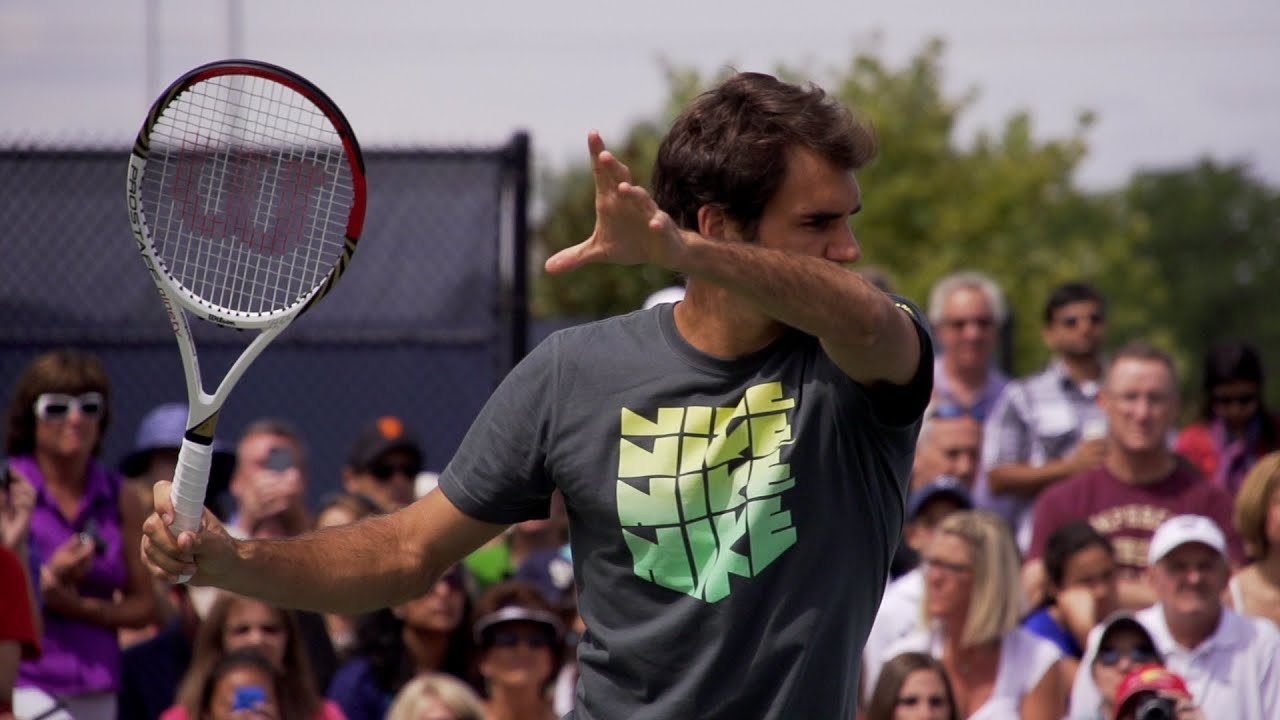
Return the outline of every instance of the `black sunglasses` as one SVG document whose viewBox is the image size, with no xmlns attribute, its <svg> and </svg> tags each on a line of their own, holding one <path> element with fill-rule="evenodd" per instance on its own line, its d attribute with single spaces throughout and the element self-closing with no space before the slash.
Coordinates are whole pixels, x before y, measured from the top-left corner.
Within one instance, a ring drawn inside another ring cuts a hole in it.
<svg viewBox="0 0 1280 720">
<path fill-rule="evenodd" d="M 1105 321 L 1105 316 L 1100 313 L 1090 313 L 1092 314 L 1074 315 L 1068 315 L 1058 318 L 1058 322 L 1065 327 L 1069 328 L 1073 328 L 1087 320 L 1095 327 L 1102 325 Z"/>
<path fill-rule="evenodd" d="M 1257 393 L 1236 394 L 1227 394 L 1213 394 L 1211 397 L 1212 403 L 1217 406 L 1236 406 L 1245 407 L 1253 405 L 1258 402 L 1259 396 Z"/>
<path fill-rule="evenodd" d="M 1125 652 L 1113 648 L 1100 650 L 1097 657 L 1098 663 L 1109 667 L 1117 665 L 1122 658 L 1128 657 L 1135 665 L 1148 663 L 1156 661 L 1157 657 L 1154 649 L 1145 647 L 1138 647 Z"/>
<path fill-rule="evenodd" d="M 411 480 L 415 479 L 421 471 L 421 467 L 417 464 L 411 463 L 398 463 L 376 462 L 367 467 L 367 472 L 380 482 L 387 482 L 391 480 L 394 475 L 399 474 L 403 475 Z"/>
<path fill-rule="evenodd" d="M 552 639 L 547 633 L 539 631 L 523 631 L 498 629 L 493 632 L 488 643 L 489 647 L 513 647 L 522 644 L 535 649 L 548 648 L 552 646 Z"/>
</svg>

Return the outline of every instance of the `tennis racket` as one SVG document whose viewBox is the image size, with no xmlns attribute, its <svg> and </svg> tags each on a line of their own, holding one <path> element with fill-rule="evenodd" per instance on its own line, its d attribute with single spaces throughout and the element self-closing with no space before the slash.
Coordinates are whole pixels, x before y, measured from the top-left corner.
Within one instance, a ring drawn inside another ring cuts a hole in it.
<svg viewBox="0 0 1280 720">
<path fill-rule="evenodd" d="M 364 162 L 353 131 L 338 107 L 318 87 L 285 68 L 254 61 L 230 60 L 196 67 L 171 84 L 152 105 L 134 145 L 128 166 L 127 207 L 137 246 L 158 288 L 181 354 L 190 409 L 172 488 L 176 532 L 199 528 L 212 458 L 212 443 L 219 412 L 235 384 L 267 345 L 332 289 L 350 262 L 362 230 L 366 207 Z M 259 331 L 211 394 L 205 392 L 187 313 L 224 327 Z"/>
</svg>

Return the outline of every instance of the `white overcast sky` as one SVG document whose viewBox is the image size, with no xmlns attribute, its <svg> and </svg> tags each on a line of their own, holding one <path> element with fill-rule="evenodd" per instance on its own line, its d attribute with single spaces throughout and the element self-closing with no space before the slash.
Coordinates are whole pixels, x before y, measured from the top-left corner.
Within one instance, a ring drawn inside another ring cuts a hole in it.
<svg viewBox="0 0 1280 720">
<path fill-rule="evenodd" d="M 1040 135 L 1062 135 L 1082 109 L 1095 110 L 1100 121 L 1089 134 L 1092 149 L 1079 177 L 1089 187 L 1121 184 L 1136 168 L 1184 164 L 1205 153 L 1224 160 L 1248 160 L 1265 179 L 1280 184 L 1280 8 L 1278 0 L 1057 0 L 987 0 L 971 3 L 833 0 L 584 2 L 564 0 L 416 0 L 242 0 L 241 54 L 287 66 L 316 82 L 339 102 L 365 146 L 503 143 L 517 128 L 530 131 L 539 168 L 557 168 L 580 156 L 586 131 L 595 126 L 614 138 L 634 120 L 656 114 L 667 94 L 659 59 L 711 73 L 723 67 L 770 70 L 780 63 L 808 68 L 820 83 L 878 33 L 882 55 L 899 64 L 934 34 L 947 39 L 946 82 L 956 92 L 975 85 L 982 94 L 960 129 L 961 143 L 978 127 L 995 128 L 1011 111 L 1029 109 Z M 137 0 L 0 0 L 0 142 L 128 144 L 156 91 L 190 67 L 227 56 L 234 46 L 228 2 Z M 148 43 L 147 8 L 156 6 L 159 43 Z"/>
</svg>

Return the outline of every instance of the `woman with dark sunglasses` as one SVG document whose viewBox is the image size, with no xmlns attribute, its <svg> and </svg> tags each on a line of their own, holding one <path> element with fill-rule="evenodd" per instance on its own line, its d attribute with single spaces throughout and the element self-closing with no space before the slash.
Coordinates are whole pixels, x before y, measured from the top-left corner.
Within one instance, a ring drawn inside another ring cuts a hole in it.
<svg viewBox="0 0 1280 720">
<path fill-rule="evenodd" d="M 1230 342 L 1213 346 L 1205 356 L 1202 382 L 1202 404 L 1199 420 L 1183 429 L 1176 439 L 1175 450 L 1195 464 L 1208 479 L 1234 496 L 1239 490 L 1245 476 L 1256 461 L 1269 452 L 1280 448 L 1280 419 L 1269 411 L 1264 400 L 1264 370 L 1258 351 L 1247 343 Z"/>
<path fill-rule="evenodd" d="M 1075 691 L 1067 720 L 1114 720 L 1122 715 L 1117 714 L 1121 686 L 1132 673 L 1139 669 L 1162 666 L 1164 661 L 1150 632 L 1129 612 L 1119 611 L 1107 617 L 1091 634 L 1090 645 L 1085 657 L 1090 672 L 1078 674 L 1076 682 L 1077 690 L 1083 683 L 1096 686 L 1101 702 L 1096 706 L 1082 707 L 1076 698 L 1084 695 Z M 1182 720 L 1203 720 L 1203 713 L 1189 700 L 1183 697 L 1177 704 L 1177 719 Z M 1132 708 L 1132 703 L 1126 702 L 1126 708 Z"/>
<path fill-rule="evenodd" d="M 1153 639 L 1144 627 L 1130 614 L 1118 611 L 1101 623 L 1096 650 L 1089 668 L 1092 679 L 1099 689 L 1102 702 L 1100 708 L 1072 708 L 1072 718 L 1102 718 L 1109 720 L 1114 717 L 1116 692 L 1120 683 L 1131 670 L 1147 664 L 1163 662 Z"/>
<path fill-rule="evenodd" d="M 115 718 L 121 678 L 121 651 L 117 637 L 118 629 L 143 627 L 153 621 L 155 606 L 154 588 L 137 552 L 144 512 L 136 494 L 122 491 L 121 480 L 98 460 L 110 415 L 110 390 L 106 372 L 97 356 L 64 349 L 36 357 L 19 375 L 8 411 L 6 445 L 10 470 L 25 479 L 36 490 L 29 534 L 31 561 L 35 568 L 44 626 L 41 658 L 21 664 L 14 702 L 18 717 L 34 716 L 61 705 L 64 717 Z"/>
<path fill-rule="evenodd" d="M 521 581 L 512 580 L 498 584 L 485 593 L 477 603 L 477 619 L 473 629 L 478 648 L 478 671 L 485 684 L 486 720 L 553 720 L 558 717 L 553 708 L 551 688 L 561 666 L 563 647 L 563 627 L 550 605 L 537 588 Z"/>
</svg>

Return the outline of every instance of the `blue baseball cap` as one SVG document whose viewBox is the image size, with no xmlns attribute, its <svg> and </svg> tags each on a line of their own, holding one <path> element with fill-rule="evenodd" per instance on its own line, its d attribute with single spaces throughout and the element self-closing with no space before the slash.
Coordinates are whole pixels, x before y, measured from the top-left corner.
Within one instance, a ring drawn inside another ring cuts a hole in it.
<svg viewBox="0 0 1280 720">
<path fill-rule="evenodd" d="M 185 434 L 189 407 L 184 403 L 166 403 L 155 407 L 145 414 L 139 424 L 133 449 L 120 462 L 120 472 L 129 477 L 136 477 L 145 473 L 152 451 L 180 448 Z M 234 454 L 216 437 L 213 444 L 214 456 L 212 474 L 216 476 L 224 473 L 229 475 L 234 463 Z"/>
<path fill-rule="evenodd" d="M 526 582 L 536 587 L 552 607 L 557 608 L 571 607 L 574 603 L 574 573 L 573 566 L 568 550 L 568 545 L 558 549 L 541 550 L 531 554 L 515 571 L 514 579 Z"/>
<path fill-rule="evenodd" d="M 938 477 L 911 493 L 908 499 L 906 513 L 906 520 L 910 521 L 914 519 L 926 504 L 940 497 L 950 499 L 965 510 L 972 509 L 974 505 L 971 493 L 965 484 L 952 476 L 946 475 Z"/>
</svg>

